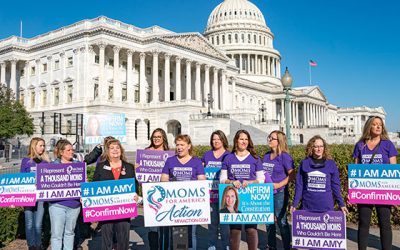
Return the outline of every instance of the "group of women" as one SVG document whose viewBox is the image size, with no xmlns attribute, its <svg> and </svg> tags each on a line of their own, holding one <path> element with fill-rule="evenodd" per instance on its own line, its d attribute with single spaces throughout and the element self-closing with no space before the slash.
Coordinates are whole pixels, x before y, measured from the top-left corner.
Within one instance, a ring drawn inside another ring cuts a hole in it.
<svg viewBox="0 0 400 250">
<path fill-rule="evenodd" d="M 211 150 L 206 152 L 201 159 L 193 156 L 193 145 L 189 135 L 179 135 L 175 138 L 176 155 L 167 159 L 161 175 L 161 181 L 206 180 L 205 168 L 220 168 L 220 183 L 233 185 L 224 191 L 222 204 L 230 214 L 238 212 L 237 189 L 244 188 L 253 183 L 273 183 L 274 191 L 274 205 L 275 221 L 280 231 L 284 249 L 291 249 L 291 236 L 287 216 L 289 201 L 289 182 L 295 178 L 295 195 L 289 211 L 295 211 L 301 203 L 300 209 L 317 212 L 333 211 L 335 200 L 344 213 L 348 212 L 340 192 L 341 188 L 338 168 L 331 156 L 326 141 L 318 135 L 311 138 L 307 144 L 305 158 L 301 161 L 296 174 L 293 160 L 289 153 L 286 136 L 282 131 L 272 131 L 268 137 L 269 150 L 261 159 L 256 153 L 250 134 L 245 130 L 238 130 L 234 137 L 232 151 L 228 152 L 228 142 L 224 132 L 217 130 L 210 137 Z M 396 164 L 397 150 L 389 139 L 381 117 L 371 117 L 365 124 L 362 136 L 354 148 L 353 157 L 356 164 Z M 73 249 L 74 229 L 80 209 L 79 200 L 50 202 L 51 234 L 52 249 Z M 122 145 L 118 140 L 110 139 L 105 143 L 101 158 L 96 159 L 97 163 L 93 181 L 112 180 L 135 177 L 134 166 L 127 162 Z M 392 247 L 392 235 L 390 221 L 390 205 L 364 205 L 358 204 L 359 215 L 358 248 L 363 250 L 367 248 L 370 221 L 373 207 L 377 210 L 380 229 L 382 249 L 386 250 Z M 211 203 L 211 222 L 209 226 L 209 250 L 217 249 L 218 235 L 221 235 L 221 248 L 236 250 L 240 247 L 242 225 L 220 225 L 218 203 Z M 117 249 L 128 249 L 129 237 L 129 219 L 103 222 L 101 227 L 102 233 L 102 249 L 112 249 L 114 232 L 117 240 Z M 38 202 L 36 206 L 25 209 L 27 239 L 30 249 L 40 248 L 41 224 L 43 213 L 43 202 Z M 35 171 L 36 164 L 50 161 L 45 151 L 44 140 L 40 138 L 32 138 L 28 157 L 22 160 L 21 171 L 26 172 Z M 168 228 L 151 228 L 148 235 L 151 249 L 169 249 L 170 235 Z M 166 132 L 160 128 L 152 132 L 149 150 L 169 150 Z M 72 145 L 64 139 L 58 146 L 56 163 L 74 162 Z M 248 249 L 252 250 L 258 247 L 257 224 L 245 224 Z M 267 225 L 267 249 L 277 249 L 276 224 Z M 196 237 L 196 226 L 190 226 L 189 248 L 197 250 Z M 308 181 L 321 172 L 326 176 L 326 181 L 319 186 Z M 110 166 L 112 170 L 106 170 L 105 166 Z M 183 168 L 187 171 L 178 171 Z"/>
</svg>

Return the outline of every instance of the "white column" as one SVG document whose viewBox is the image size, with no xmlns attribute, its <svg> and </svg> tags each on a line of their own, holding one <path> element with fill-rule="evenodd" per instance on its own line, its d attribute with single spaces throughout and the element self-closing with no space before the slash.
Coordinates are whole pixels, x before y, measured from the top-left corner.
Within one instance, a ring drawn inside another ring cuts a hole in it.
<svg viewBox="0 0 400 250">
<path fill-rule="evenodd" d="M 243 73 L 242 72 L 243 61 L 241 60 L 243 60 L 242 55 L 243 54 L 239 54 L 240 62 L 239 60 L 239 64 L 240 70 L 239 68 L 239 73 Z"/>
<path fill-rule="evenodd" d="M 267 72 L 268 70 L 267 75 L 271 76 L 271 65 L 270 56 L 267 56 Z"/>
<path fill-rule="evenodd" d="M 278 77 L 282 76 L 281 75 L 281 67 L 280 60 L 277 60 L 278 73 L 277 76 Z"/>
<path fill-rule="evenodd" d="M 73 85 L 73 100 L 79 100 L 81 95 L 81 91 L 79 89 L 81 85 L 80 83 L 80 79 L 79 79 L 81 67 L 81 63 L 79 59 L 80 55 L 80 51 L 79 48 L 75 48 L 77 49 L 73 49 L 74 57 L 73 55 L 74 67 L 76 70 L 76 74 L 75 81 Z M 47 66 L 48 68 L 49 71 L 49 66 Z"/>
<path fill-rule="evenodd" d="M 226 71 L 224 70 L 222 70 L 221 75 L 221 89 L 222 87 L 221 96 L 221 110 L 227 110 L 227 100 L 228 98 L 227 93 L 229 93 L 228 90 L 228 86 L 226 76 Z M 225 93 L 227 94 L 224 94 Z"/>
<path fill-rule="evenodd" d="M 147 103 L 146 97 L 145 80 L 145 60 L 146 54 L 142 52 L 141 54 L 140 52 L 140 76 L 139 80 L 140 102 L 142 104 Z"/>
<path fill-rule="evenodd" d="M 106 82 L 105 77 L 105 54 L 105 50 L 106 44 L 102 43 L 100 43 L 99 45 L 98 43 L 99 51 L 99 99 L 102 100 L 106 100 L 107 98 L 107 93 L 108 91 Z"/>
<path fill-rule="evenodd" d="M 11 60 L 11 74 L 10 83 L 10 87 L 16 96 L 17 101 L 19 99 L 17 95 L 17 89 L 16 72 L 16 65 L 18 61 L 18 60 L 14 58 L 14 59 Z"/>
<path fill-rule="evenodd" d="M 84 58 L 85 56 L 84 63 L 84 73 L 85 85 L 84 89 L 85 93 L 84 96 L 86 101 L 92 101 L 94 98 L 94 84 L 91 75 L 91 71 L 92 65 L 94 61 L 94 53 L 93 46 L 91 45 L 85 45 L 87 46 L 86 48 Z"/>
<path fill-rule="evenodd" d="M 186 60 L 186 100 L 190 100 L 192 99 L 191 92 L 191 62 L 190 60 Z"/>
<path fill-rule="evenodd" d="M 276 74 L 276 70 L 275 63 L 276 59 L 274 58 L 272 58 L 272 76 L 274 76 L 275 78 Z"/>
<path fill-rule="evenodd" d="M 5 62 L 1 62 L 0 65 L 0 83 L 5 84 L 6 84 L 6 79 L 5 81 L 6 77 L 5 78 L 6 70 L 6 64 Z M 28 72 L 24 73 L 27 75 L 28 75 Z"/>
<path fill-rule="evenodd" d="M 232 83 L 232 89 L 231 104 L 231 108 L 234 109 L 235 109 L 235 101 L 236 85 L 236 78 L 232 77 L 231 79 Z"/>
<path fill-rule="evenodd" d="M 165 54 L 164 56 L 165 60 L 164 71 L 164 79 L 165 83 L 164 90 L 164 102 L 169 102 L 170 100 L 170 56 L 169 54 Z"/>
<path fill-rule="evenodd" d="M 120 47 L 118 46 L 114 46 L 113 49 L 114 55 L 114 59 L 113 78 L 113 99 L 117 102 L 121 102 L 122 98 L 122 92 L 121 83 L 119 77 L 119 57 Z"/>
<path fill-rule="evenodd" d="M 126 100 L 129 102 L 135 102 L 135 92 L 133 80 L 133 59 L 133 51 L 128 49 L 127 52 L 127 68 L 126 72 L 127 86 L 126 85 L 127 91 L 127 96 Z"/>
<path fill-rule="evenodd" d="M 195 97 L 196 101 L 201 101 L 201 70 L 200 66 L 201 67 L 200 63 L 197 62 L 196 65 L 196 72 L 195 89 Z"/>
<path fill-rule="evenodd" d="M 266 71 L 265 60 L 264 55 L 262 55 L 261 62 L 261 66 L 262 68 L 261 73 L 262 75 L 266 75 Z"/>
<path fill-rule="evenodd" d="M 213 104 L 213 108 L 215 109 L 219 109 L 219 96 L 218 89 L 219 91 L 218 74 L 218 69 L 215 67 L 213 67 L 213 100 L 214 100 Z"/>
<path fill-rule="evenodd" d="M 206 65 L 204 66 L 205 70 L 205 74 L 204 87 L 204 97 L 206 100 L 209 93 L 210 93 L 210 89 L 209 74 L 209 70 L 210 66 Z"/>
<path fill-rule="evenodd" d="M 281 99 L 281 123 L 284 124 L 285 124 L 286 121 L 284 120 L 286 119 L 285 116 L 286 115 L 285 110 L 285 104 L 284 99 Z"/>
<path fill-rule="evenodd" d="M 247 69 L 246 73 L 249 74 L 250 74 L 251 70 L 250 72 L 250 64 L 251 66 L 250 58 L 250 54 L 247 54 L 247 60 L 248 58 L 247 65 Z"/>
<path fill-rule="evenodd" d="M 181 100 L 181 58 L 177 56 L 175 59 L 176 63 L 176 68 L 175 85 L 175 90 L 176 100 Z"/>
<path fill-rule="evenodd" d="M 153 53 L 153 67 L 152 74 L 153 72 L 152 83 L 152 103 L 156 103 L 159 102 L 159 93 L 158 74 L 158 53 L 159 52 L 155 51 Z"/>
</svg>

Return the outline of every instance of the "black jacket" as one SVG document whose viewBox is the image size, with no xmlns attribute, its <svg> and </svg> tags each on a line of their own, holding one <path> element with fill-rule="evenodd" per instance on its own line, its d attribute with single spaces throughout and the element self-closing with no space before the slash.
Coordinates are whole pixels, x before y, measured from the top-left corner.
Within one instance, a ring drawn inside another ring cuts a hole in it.
<svg viewBox="0 0 400 250">
<path fill-rule="evenodd" d="M 114 176 L 111 170 L 110 164 L 108 160 L 105 161 L 101 162 L 100 161 L 97 165 L 93 176 L 93 181 L 97 181 L 114 180 Z M 125 169 L 125 176 L 121 173 L 119 179 L 135 178 L 135 184 L 136 192 L 138 192 L 139 185 L 137 181 L 135 176 L 134 165 L 131 164 L 124 161 L 122 161 L 122 167 L 121 172 L 124 171 Z"/>
<path fill-rule="evenodd" d="M 102 150 L 101 146 L 96 146 L 90 153 L 84 156 L 84 162 L 88 165 L 92 164 L 93 163 L 97 162 L 97 161 L 101 155 L 102 154 Z"/>
</svg>

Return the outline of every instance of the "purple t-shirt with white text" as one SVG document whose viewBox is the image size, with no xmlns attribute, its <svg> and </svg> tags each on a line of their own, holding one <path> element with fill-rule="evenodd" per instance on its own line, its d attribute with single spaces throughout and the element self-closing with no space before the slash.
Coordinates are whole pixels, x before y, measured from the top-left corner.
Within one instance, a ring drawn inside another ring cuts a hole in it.
<svg viewBox="0 0 400 250">
<path fill-rule="evenodd" d="M 202 163 L 200 159 L 196 157 L 192 157 L 187 163 L 183 164 L 179 161 L 177 156 L 172 156 L 167 159 L 163 168 L 162 173 L 165 174 L 169 175 L 170 182 L 171 180 L 172 182 L 175 176 L 176 180 L 176 181 L 180 181 L 197 180 L 197 176 L 200 175 L 205 175 L 204 169 L 202 165 Z"/>
<path fill-rule="evenodd" d="M 246 180 L 256 180 L 257 178 L 256 171 L 263 171 L 263 167 L 260 159 L 256 159 L 250 154 L 243 160 L 241 162 L 233 152 L 225 157 L 221 170 L 227 170 L 228 178 L 230 180 L 237 180 L 241 181 Z"/>
<path fill-rule="evenodd" d="M 225 157 L 230 154 L 230 152 L 226 150 L 219 158 L 216 158 L 214 155 L 213 150 L 208 150 L 210 151 L 205 152 L 202 158 L 202 162 L 204 163 L 204 167 L 216 168 L 220 168 L 222 167 L 222 163 Z"/>
<path fill-rule="evenodd" d="M 288 154 L 289 153 L 284 152 L 277 156 L 273 159 L 271 159 L 271 152 L 267 152 L 264 157 L 263 159 L 263 163 L 262 163 L 264 171 L 270 175 L 273 182 L 274 183 L 278 183 L 288 177 L 288 172 L 293 169 L 294 169 L 294 165 L 292 157 Z M 285 186 L 281 187 L 277 191 L 281 190 L 285 188 Z"/>
<path fill-rule="evenodd" d="M 389 164 L 390 162 L 390 158 L 398 155 L 398 153 L 393 143 L 389 140 L 381 140 L 380 145 L 379 143 L 379 148 L 377 149 L 372 161 L 372 164 Z M 370 164 L 370 162 L 371 158 L 374 153 L 377 146 L 374 149 L 370 150 L 365 142 L 361 141 L 360 141 L 356 143 L 353 153 L 353 157 L 354 159 L 358 159 L 360 164 Z"/>
</svg>

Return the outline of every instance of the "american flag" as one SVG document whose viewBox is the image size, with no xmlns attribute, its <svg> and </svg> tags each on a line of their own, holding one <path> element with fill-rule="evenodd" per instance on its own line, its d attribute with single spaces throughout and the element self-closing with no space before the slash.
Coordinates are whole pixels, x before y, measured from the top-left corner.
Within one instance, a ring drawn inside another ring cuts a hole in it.
<svg viewBox="0 0 400 250">
<path fill-rule="evenodd" d="M 315 67 L 317 66 L 317 63 L 315 61 L 311 60 L 310 59 L 309 64 L 310 66 Z"/>
</svg>

